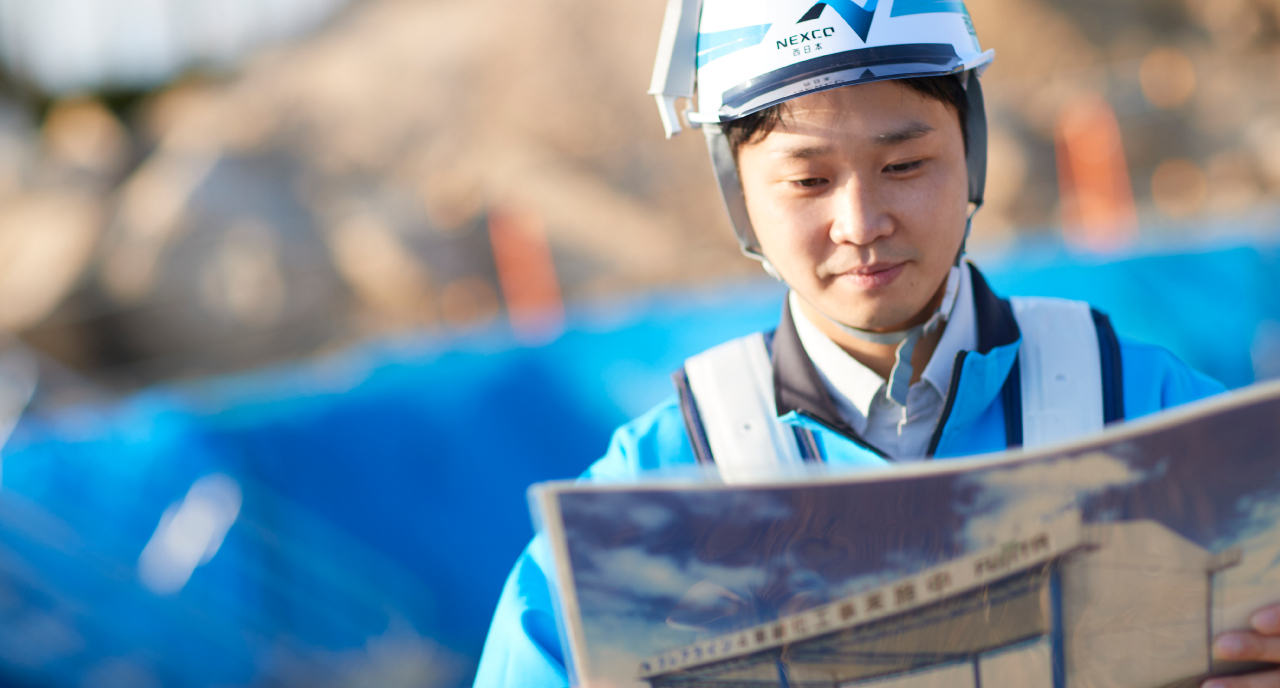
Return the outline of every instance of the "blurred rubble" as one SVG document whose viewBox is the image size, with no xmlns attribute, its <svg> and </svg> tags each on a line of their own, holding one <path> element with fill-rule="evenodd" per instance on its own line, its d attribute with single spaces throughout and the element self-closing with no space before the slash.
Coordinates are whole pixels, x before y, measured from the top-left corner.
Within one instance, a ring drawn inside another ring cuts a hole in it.
<svg viewBox="0 0 1280 688">
<path fill-rule="evenodd" d="M 18 79 L 29 82 L 48 93 L 64 94 L 105 89 L 150 89 L 188 69 L 226 69 L 237 63 L 247 49 L 312 30 L 343 4 L 343 0 L 39 0 L 0 0 L 0 57 Z"/>
<path fill-rule="evenodd" d="M 533 343 L 555 334 L 562 302 L 759 273 L 735 249 L 697 133 L 666 142 L 645 91 L 664 2 L 615 3 L 568 0 L 364 0 L 347 7 L 308 38 L 259 50 L 226 77 L 194 74 L 122 101 L 68 93 L 39 108 L 0 105 L 0 264 L 13 267 L 0 272 L 0 325 L 60 359 L 115 386 L 251 366 L 395 329 L 470 326 L 508 313 Z M 1113 251 L 1172 224 L 1274 208 L 1280 185 L 1280 0 L 1132 0 L 969 0 L 974 23 L 998 58 L 987 77 L 992 126 L 988 204 L 975 220 L 975 247 L 992 246 L 1025 234 L 1088 226 L 1080 246 Z M 1100 161 L 1081 153 L 1064 163 L 1063 129 L 1086 103 L 1097 103 L 1120 131 Z M 1059 173 L 1111 169 L 1107 184 L 1081 187 Z M 0 19 L 21 4 L 20 0 L 0 0 Z M 337 5 L 318 1 L 311 10 L 316 18 Z"/>
</svg>

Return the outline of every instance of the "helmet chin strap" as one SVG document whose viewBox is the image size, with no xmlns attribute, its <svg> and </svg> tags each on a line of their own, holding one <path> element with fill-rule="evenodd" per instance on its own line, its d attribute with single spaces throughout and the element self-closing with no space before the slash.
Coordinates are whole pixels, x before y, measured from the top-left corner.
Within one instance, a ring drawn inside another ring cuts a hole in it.
<svg viewBox="0 0 1280 688">
<path fill-rule="evenodd" d="M 837 320 L 806 299 L 807 304 L 845 334 L 870 343 L 884 345 L 897 345 L 895 361 L 888 382 L 888 398 L 905 408 L 911 380 L 914 374 L 912 359 L 915 347 L 921 338 L 932 334 L 942 327 L 950 317 L 954 308 L 959 286 L 961 268 L 958 264 L 951 267 L 946 282 L 943 298 L 939 306 L 925 323 L 902 330 L 889 332 L 875 332 L 850 326 Z M 775 269 L 766 261 L 766 269 L 781 280 Z"/>
</svg>

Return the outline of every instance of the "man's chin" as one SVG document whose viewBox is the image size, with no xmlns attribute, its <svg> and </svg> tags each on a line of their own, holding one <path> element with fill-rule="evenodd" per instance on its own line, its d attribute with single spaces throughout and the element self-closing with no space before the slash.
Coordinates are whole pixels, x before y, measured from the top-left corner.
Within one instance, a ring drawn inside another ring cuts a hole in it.
<svg viewBox="0 0 1280 688">
<path fill-rule="evenodd" d="M 881 332 L 890 332 L 904 330 L 927 320 L 929 315 L 925 312 L 930 306 L 930 299 L 921 300 L 920 294 L 910 293 L 905 289 L 890 289 L 870 294 L 865 291 L 840 289 L 828 290 L 821 301 L 814 302 L 828 317 L 837 319 L 839 323 L 858 329 Z"/>
<path fill-rule="evenodd" d="M 838 309 L 834 312 L 828 311 L 823 313 L 829 317 L 836 319 L 840 324 L 857 329 L 876 332 L 890 332 L 908 329 L 911 325 L 912 315 L 910 311 L 896 309 L 870 312 L 845 309 Z"/>
</svg>

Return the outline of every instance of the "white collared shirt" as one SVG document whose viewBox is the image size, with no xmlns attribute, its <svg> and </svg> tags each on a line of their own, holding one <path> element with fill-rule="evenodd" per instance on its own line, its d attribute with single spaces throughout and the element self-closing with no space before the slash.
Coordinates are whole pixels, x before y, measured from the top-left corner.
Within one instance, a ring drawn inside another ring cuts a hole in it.
<svg viewBox="0 0 1280 688">
<path fill-rule="evenodd" d="M 813 324 L 800 308 L 799 297 L 793 292 L 789 295 L 791 311 L 799 338 L 842 417 L 864 440 L 900 462 L 923 459 L 942 411 L 957 353 L 963 350 L 972 351 L 977 348 L 977 327 L 970 273 L 967 265 L 961 265 L 955 305 L 942 336 L 919 381 L 910 386 L 905 408 L 888 398 L 887 381 L 851 356 Z"/>
</svg>

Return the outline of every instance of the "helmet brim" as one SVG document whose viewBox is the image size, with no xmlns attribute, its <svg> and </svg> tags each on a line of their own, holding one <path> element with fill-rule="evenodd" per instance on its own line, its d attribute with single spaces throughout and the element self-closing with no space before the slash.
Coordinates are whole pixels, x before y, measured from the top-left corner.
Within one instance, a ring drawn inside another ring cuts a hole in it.
<svg viewBox="0 0 1280 688">
<path fill-rule="evenodd" d="M 800 96 L 840 87 L 884 80 L 944 75 L 961 72 L 966 66 L 952 45 L 943 43 L 882 46 L 845 51 L 798 63 L 767 73 L 731 88 L 723 93 L 721 107 L 716 114 L 719 121 L 728 122 Z"/>
</svg>

